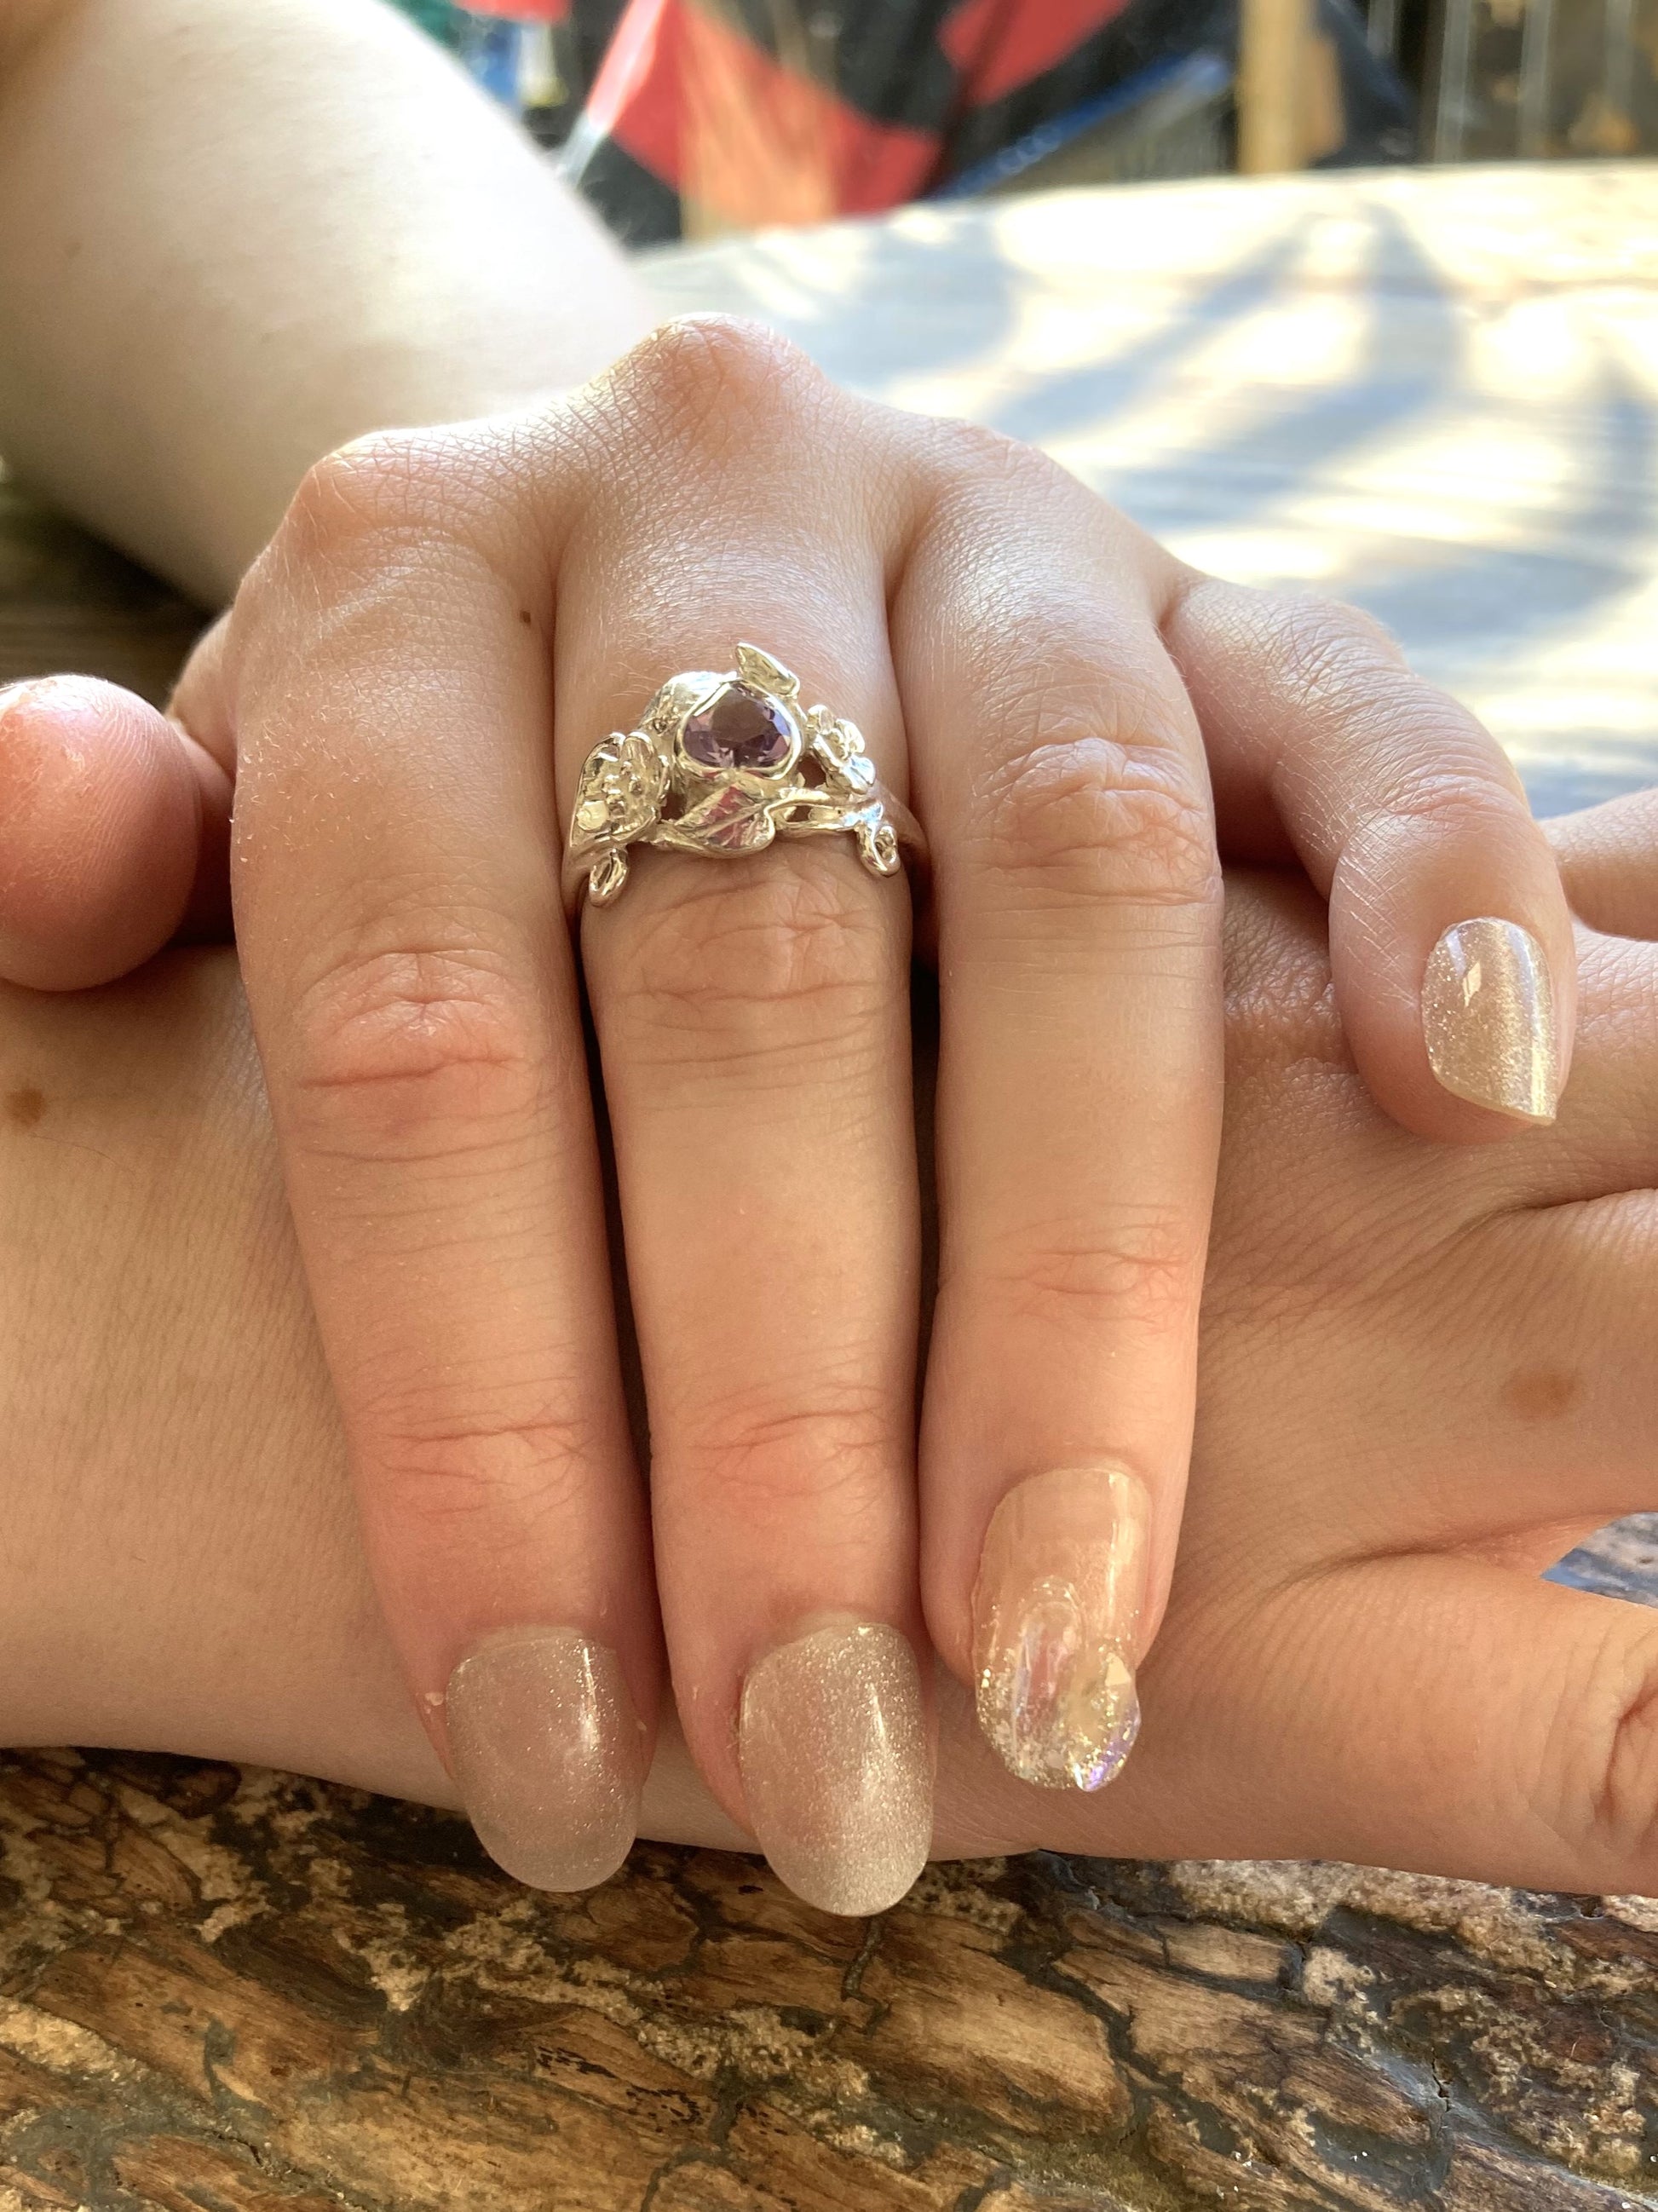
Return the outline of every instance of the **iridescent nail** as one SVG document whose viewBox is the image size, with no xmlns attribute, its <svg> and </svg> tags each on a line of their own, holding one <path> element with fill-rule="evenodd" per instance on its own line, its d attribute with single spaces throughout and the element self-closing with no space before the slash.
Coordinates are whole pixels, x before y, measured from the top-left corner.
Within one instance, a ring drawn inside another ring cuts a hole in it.
<svg viewBox="0 0 1658 2212">
<path fill-rule="evenodd" d="M 1440 938 L 1429 959 L 1423 983 L 1422 1013 L 1429 1060 L 1437 1081 L 1455 1096 L 1531 1122 L 1554 1119 L 1559 1085 L 1558 1051 L 1551 975 L 1542 947 L 1531 933 L 1516 924 L 1492 917 L 1479 917 L 1454 926 Z"/>
<path fill-rule="evenodd" d="M 532 1887 L 558 1892 L 583 1890 L 605 1880 L 621 1865 L 634 1841 L 646 1769 L 646 1739 L 615 1652 L 571 1628 L 527 1628 L 494 1635 L 456 1667 L 447 1686 L 445 1709 L 451 1766 L 465 1808 L 484 1847 L 506 1870 Z"/>
<path fill-rule="evenodd" d="M 1004 1497 L 987 1528 L 973 1602 L 977 1711 L 985 1735 L 1011 1771 L 1023 1780 L 1050 1787 L 1097 1790 L 1120 1771 L 1139 1733 L 1139 1711 L 1133 1672 L 1145 1589 L 1150 1507 L 1144 1485 L 1123 1469 L 1062 1469 L 1025 1480 Z"/>
<path fill-rule="evenodd" d="M 908 1638 L 889 1625 L 840 1620 L 774 1648 L 750 1668 L 744 1686 L 739 1717 L 739 1759 L 749 1818 L 769 1863 L 788 1887 L 823 1911 L 855 1917 L 883 1911 L 904 1896 L 926 1864 L 932 1832 L 932 1771 L 920 1670 Z"/>
</svg>

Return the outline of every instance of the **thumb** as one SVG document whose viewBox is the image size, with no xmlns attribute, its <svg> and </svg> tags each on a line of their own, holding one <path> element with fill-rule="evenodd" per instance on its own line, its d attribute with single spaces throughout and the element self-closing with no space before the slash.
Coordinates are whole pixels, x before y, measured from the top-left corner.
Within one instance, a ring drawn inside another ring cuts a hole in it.
<svg viewBox="0 0 1658 2212">
<path fill-rule="evenodd" d="M 0 690 L 0 978 L 38 988 L 71 989 L 108 981 L 138 966 L 177 934 L 211 935 L 227 929 L 226 857 L 231 786 L 224 769 L 173 723 L 132 693 L 94 678 L 56 675 Z"/>
<path fill-rule="evenodd" d="M 1233 1677 L 1242 1694 L 1215 1700 L 1181 1749 L 1211 1794 L 1212 1848 L 1230 1857 L 1314 1858 L 1403 1869 L 1540 1890 L 1652 1894 L 1658 1887 L 1658 1735 L 1651 1721 L 1658 1691 L 1658 1616 L 1649 1607 L 1552 1584 L 1509 1565 L 1460 1555 L 1412 1554 L 1352 1563 L 1285 1590 L 1271 1624 L 1272 1668 Z"/>
</svg>

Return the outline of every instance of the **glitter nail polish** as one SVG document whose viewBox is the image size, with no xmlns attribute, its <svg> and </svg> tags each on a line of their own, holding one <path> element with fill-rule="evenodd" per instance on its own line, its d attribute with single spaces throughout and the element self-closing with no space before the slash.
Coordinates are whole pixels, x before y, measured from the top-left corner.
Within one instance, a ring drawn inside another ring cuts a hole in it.
<svg viewBox="0 0 1658 2212">
<path fill-rule="evenodd" d="M 1439 939 L 1429 959 L 1423 983 L 1422 1017 L 1430 1067 L 1439 1083 L 1458 1097 L 1527 1121 L 1550 1121 L 1555 1115 L 1559 1083 L 1558 1054 L 1551 975 L 1542 948 L 1533 934 L 1513 922 L 1480 916 L 1454 926 Z"/>
<path fill-rule="evenodd" d="M 926 1864 L 932 1829 L 932 1770 L 919 1668 L 908 1638 L 890 1625 L 836 1620 L 774 1648 L 749 1668 L 739 1716 L 739 1763 L 750 1822 L 774 1870 L 798 1894 L 826 1911 L 859 1917 L 883 1911 L 902 1898 Z"/>
<path fill-rule="evenodd" d="M 444 1708 L 451 1764 L 466 1811 L 487 1850 L 506 1870 L 532 1887 L 558 1892 L 583 1890 L 605 1880 L 622 1864 L 634 1840 L 647 1763 L 645 1736 L 615 1653 L 572 1628 L 525 1628 L 492 1636 L 456 1667 L 448 1683 Z"/>
</svg>

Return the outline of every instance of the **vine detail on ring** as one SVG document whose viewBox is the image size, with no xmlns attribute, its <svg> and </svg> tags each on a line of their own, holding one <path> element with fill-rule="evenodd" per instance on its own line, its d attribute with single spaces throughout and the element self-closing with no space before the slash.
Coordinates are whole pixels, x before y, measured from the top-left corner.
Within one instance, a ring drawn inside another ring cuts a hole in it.
<svg viewBox="0 0 1658 2212">
<path fill-rule="evenodd" d="M 587 870 L 588 896 L 596 906 L 612 902 L 626 884 L 634 845 L 653 845 L 715 858 L 736 858 L 765 849 L 777 838 L 850 833 L 869 872 L 890 877 L 900 868 L 899 842 L 858 728 L 822 704 L 802 710 L 799 678 L 758 647 L 739 642 L 734 671 L 684 672 L 660 686 L 635 730 L 614 734 L 592 750 L 580 772 L 568 842 L 568 860 Z"/>
</svg>

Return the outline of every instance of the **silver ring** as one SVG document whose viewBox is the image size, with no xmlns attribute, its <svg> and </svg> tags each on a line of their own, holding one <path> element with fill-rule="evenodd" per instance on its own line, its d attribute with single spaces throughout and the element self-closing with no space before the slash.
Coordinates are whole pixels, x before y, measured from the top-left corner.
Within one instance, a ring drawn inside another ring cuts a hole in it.
<svg viewBox="0 0 1658 2212">
<path fill-rule="evenodd" d="M 715 859 L 738 859 L 764 850 L 778 839 L 848 833 L 866 870 L 880 878 L 897 874 L 906 857 L 922 858 L 924 848 L 915 817 L 881 785 L 856 726 L 822 705 L 802 708 L 799 678 L 760 648 L 739 643 L 733 671 L 682 672 L 661 685 L 634 731 L 615 733 L 592 750 L 580 772 L 565 857 L 567 889 L 601 906 L 614 901 L 629 880 L 632 848 L 647 844 Z"/>
</svg>

